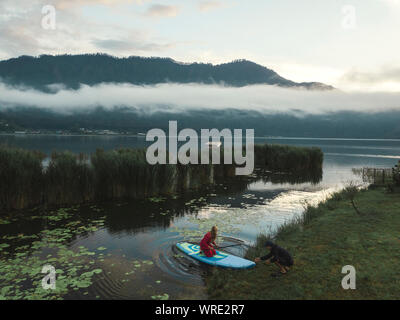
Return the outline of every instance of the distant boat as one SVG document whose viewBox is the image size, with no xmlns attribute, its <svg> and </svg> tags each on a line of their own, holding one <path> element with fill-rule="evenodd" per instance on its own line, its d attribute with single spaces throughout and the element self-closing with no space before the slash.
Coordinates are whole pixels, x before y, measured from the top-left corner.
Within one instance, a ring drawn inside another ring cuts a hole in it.
<svg viewBox="0 0 400 320">
<path fill-rule="evenodd" d="M 28 132 L 24 131 L 16 131 L 13 133 L 18 134 L 25 134 Z"/>
</svg>

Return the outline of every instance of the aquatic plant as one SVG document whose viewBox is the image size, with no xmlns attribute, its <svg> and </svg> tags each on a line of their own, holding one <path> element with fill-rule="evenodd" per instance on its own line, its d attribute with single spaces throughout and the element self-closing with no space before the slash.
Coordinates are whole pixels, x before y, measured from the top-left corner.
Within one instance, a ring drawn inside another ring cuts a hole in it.
<svg viewBox="0 0 400 320">
<path fill-rule="evenodd" d="M 31 300 L 46 299 L 61 299 L 72 291 L 78 291 L 88 288 L 104 270 L 95 265 L 95 260 L 99 260 L 98 252 L 91 251 L 85 247 L 72 248 L 67 245 L 73 239 L 86 233 L 95 231 L 102 227 L 104 220 L 104 216 L 85 225 L 80 221 L 72 221 L 68 220 L 72 215 L 72 209 L 65 208 L 43 214 L 37 217 L 46 223 L 47 229 L 42 230 L 37 234 L 27 235 L 22 234 L 14 235 L 7 234 L 0 236 L 1 243 L 0 248 L 1 253 L 0 262 L 0 282 L 3 286 L 0 290 L 0 299 L 12 299 L 16 300 L 23 299 Z M 57 281 L 55 290 L 45 290 L 42 286 L 42 269 L 44 265 L 52 265 L 56 268 Z M 30 220 L 37 219 L 33 215 Z"/>
<path fill-rule="evenodd" d="M 90 156 L 83 154 L 76 155 L 70 152 L 53 152 L 46 168 L 42 162 L 45 157 L 42 153 L 3 146 L 0 150 L 0 209 L 19 209 L 33 207 L 40 205 L 58 206 L 68 204 L 76 204 L 101 200 L 152 198 L 167 195 L 180 194 L 195 190 L 199 190 L 223 182 L 247 181 L 251 176 L 235 176 L 235 164 L 160 164 L 150 165 L 146 159 L 146 149 L 131 149 L 125 148 L 108 151 L 100 149 Z M 310 181 L 317 183 L 322 175 L 322 169 L 323 154 L 319 149 L 274 145 L 255 145 L 255 164 L 264 170 L 284 172 L 295 182 Z M 221 147 L 221 160 L 224 151 Z M 271 178 L 279 181 L 279 178 Z"/>
<path fill-rule="evenodd" d="M 0 146 L 0 208 L 9 209 L 20 209 L 31 206 L 34 206 L 42 202 L 43 178 L 43 172 L 42 161 L 46 155 L 39 152 L 7 147 L 8 146 Z"/>
<path fill-rule="evenodd" d="M 258 167 L 262 167 L 272 171 L 295 172 L 305 172 L 322 168 L 323 158 L 323 153 L 320 148 L 312 147 L 305 147 L 291 146 L 285 145 L 259 144 L 254 146 L 255 164 Z"/>
<path fill-rule="evenodd" d="M 76 204 L 86 202 L 93 199 L 94 190 L 93 189 L 93 172 L 89 166 L 88 157 L 83 154 L 76 155 L 70 152 L 53 152 L 48 166 L 45 171 L 44 177 L 45 185 L 44 193 L 43 194 L 45 203 L 49 205 L 55 205 Z"/>
</svg>

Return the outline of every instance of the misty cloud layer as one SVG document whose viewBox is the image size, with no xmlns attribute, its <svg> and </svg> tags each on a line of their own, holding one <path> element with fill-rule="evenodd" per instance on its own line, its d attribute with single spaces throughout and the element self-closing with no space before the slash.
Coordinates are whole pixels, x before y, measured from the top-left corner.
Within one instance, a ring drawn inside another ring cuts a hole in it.
<svg viewBox="0 0 400 320">
<path fill-rule="evenodd" d="M 352 70 L 348 72 L 343 76 L 343 80 L 346 81 L 360 83 L 376 83 L 392 81 L 393 82 L 400 82 L 400 66 L 386 66 L 374 72 L 368 72 L 356 70 Z"/>
<path fill-rule="evenodd" d="M 254 110 L 266 113 L 290 113 L 299 115 L 310 114 L 320 114 L 343 111 L 352 111 L 374 113 L 395 110 L 400 110 L 400 93 L 370 93 L 354 92 L 348 93 L 336 90 L 332 91 L 309 91 L 302 89 L 288 89 L 265 85 L 256 85 L 239 88 L 210 85 L 189 84 L 185 85 L 175 84 L 164 84 L 153 86 L 136 86 L 129 84 L 102 84 L 95 86 L 84 85 L 78 90 L 68 90 L 59 85 L 52 85 L 50 90 L 54 93 L 46 93 L 28 88 L 22 88 L 10 87 L 0 82 L 0 109 L 18 106 L 25 106 L 43 108 L 63 113 L 70 113 L 78 110 L 83 111 L 90 110 L 99 106 L 109 109 L 122 106 L 131 107 L 138 111 L 151 113 L 159 111 L 182 112 L 203 108 L 210 109 L 218 109 L 233 108 L 245 110 Z"/>
</svg>

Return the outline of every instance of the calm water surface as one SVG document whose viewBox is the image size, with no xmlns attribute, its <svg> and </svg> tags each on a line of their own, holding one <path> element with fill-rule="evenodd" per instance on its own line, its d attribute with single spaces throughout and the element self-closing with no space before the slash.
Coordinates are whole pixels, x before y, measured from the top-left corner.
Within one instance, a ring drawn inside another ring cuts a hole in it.
<svg viewBox="0 0 400 320">
<path fill-rule="evenodd" d="M 371 167 L 392 167 L 400 158 L 400 140 L 354 140 L 334 139 L 256 138 L 256 143 L 273 143 L 320 147 L 324 153 L 323 179 L 317 184 L 305 183 L 299 184 L 281 183 L 277 184 L 260 180 L 240 185 L 221 185 L 201 193 L 173 198 L 157 198 L 149 200 L 98 204 L 77 207 L 57 221 L 39 219 L 32 223 L 31 213 L 21 214 L 9 224 L 0 226 L 1 235 L 12 237 L 19 234 L 32 235 L 42 235 L 61 226 L 81 226 L 86 231 L 70 238 L 66 237 L 66 249 L 71 251 L 88 250 L 94 254 L 88 257 L 87 263 L 103 271 L 93 277 L 93 284 L 69 291 L 65 298 L 94 299 L 157 299 L 167 295 L 171 299 L 196 299 L 207 298 L 204 286 L 204 277 L 211 269 L 182 255 L 174 246 L 180 240 L 196 241 L 214 224 L 218 225 L 221 237 L 219 241 L 225 245 L 242 244 L 225 250 L 238 255 L 243 255 L 247 245 L 252 243 L 260 232 L 271 232 L 279 225 L 301 213 L 305 203 L 315 204 L 327 197 L 331 192 L 340 189 L 349 181 L 361 182 L 361 178 L 353 172 L 352 168 Z M 114 136 L 10 136 L 0 136 L 0 142 L 28 149 L 40 150 L 48 154 L 53 150 L 92 153 L 98 148 L 109 149 L 120 147 L 142 147 L 147 145 L 143 138 Z M 10 240 L 9 254 L 16 254 L 21 244 Z M 61 271 L 73 268 L 71 263 L 58 266 Z M 34 245 L 28 241 L 26 246 L 33 250 Z M 24 259 L 33 259 L 29 254 Z M 40 248 L 42 254 L 47 248 Z M 96 227 L 86 229 L 96 223 Z"/>
</svg>

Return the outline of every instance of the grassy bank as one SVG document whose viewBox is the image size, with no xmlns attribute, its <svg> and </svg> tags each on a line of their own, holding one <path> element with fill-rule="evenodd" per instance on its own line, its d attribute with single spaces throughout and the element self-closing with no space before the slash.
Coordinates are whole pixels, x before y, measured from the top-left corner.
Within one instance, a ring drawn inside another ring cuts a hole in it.
<svg viewBox="0 0 400 320">
<path fill-rule="evenodd" d="M 370 189 L 357 192 L 353 200 L 360 213 L 355 211 L 345 191 L 334 194 L 332 198 L 320 204 L 317 208 L 309 207 L 302 218 L 282 226 L 274 237 L 277 244 L 287 249 L 293 255 L 295 264 L 288 274 L 279 278 L 274 278 L 269 275 L 278 270 L 275 265 L 258 264 L 255 268 L 243 271 L 215 269 L 206 281 L 210 299 L 398 299 L 400 295 L 400 277 L 397 269 L 400 262 L 400 194 L 388 193 L 384 188 Z M 356 290 L 342 290 L 341 282 L 344 276 L 341 272 L 344 265 L 353 265 L 356 270 Z M 266 254 L 263 244 L 266 240 L 266 236 L 259 236 L 257 243 L 246 253 L 249 259 Z"/>
</svg>

